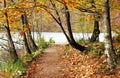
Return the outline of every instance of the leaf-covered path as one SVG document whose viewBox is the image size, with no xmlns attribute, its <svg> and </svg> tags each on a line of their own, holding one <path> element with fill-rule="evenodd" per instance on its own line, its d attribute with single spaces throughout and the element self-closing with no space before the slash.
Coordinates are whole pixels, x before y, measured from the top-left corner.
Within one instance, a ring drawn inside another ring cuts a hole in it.
<svg viewBox="0 0 120 78">
<path fill-rule="evenodd" d="M 61 50 L 59 46 L 59 48 L 56 46 L 50 46 L 52 47 L 48 47 L 48 48 L 44 50 L 44 53 L 38 56 L 35 60 L 31 62 L 30 66 L 28 67 L 28 71 L 27 78 L 63 78 L 64 74 L 62 71 L 63 70 L 62 67 L 63 67 L 60 61 L 60 58 L 59 58 Z"/>
<path fill-rule="evenodd" d="M 95 55 L 96 56 L 87 55 L 80 53 L 81 52 L 77 50 L 70 47 L 68 48 L 62 45 L 52 45 L 45 49 L 43 54 L 40 55 L 33 60 L 32 61 L 29 65 L 27 70 L 27 74 L 23 77 L 20 78 L 120 78 L 120 68 L 114 69 L 116 70 L 109 71 L 109 67 L 108 69 L 106 62 L 103 62 L 104 59 L 105 61 L 105 57 L 104 55 L 100 56 L 99 57 Z"/>
</svg>

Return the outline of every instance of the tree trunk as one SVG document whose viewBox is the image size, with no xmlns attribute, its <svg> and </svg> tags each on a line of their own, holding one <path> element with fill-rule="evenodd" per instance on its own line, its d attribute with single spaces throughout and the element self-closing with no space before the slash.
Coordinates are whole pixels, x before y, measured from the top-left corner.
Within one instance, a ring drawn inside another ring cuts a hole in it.
<svg viewBox="0 0 120 78">
<path fill-rule="evenodd" d="M 8 16 L 7 11 L 5 14 L 7 26 L 5 26 L 7 34 L 8 42 L 8 44 L 10 55 L 13 59 L 18 59 L 18 56 L 15 48 L 14 43 L 12 39 L 11 32 L 10 34 L 9 22 L 7 18 L 8 18 Z M 6 8 L 6 0 L 4 0 L 4 8 Z"/>
<path fill-rule="evenodd" d="M 50 0 L 51 3 L 54 9 L 57 16 L 56 18 L 51 12 L 50 12 L 46 9 L 44 8 L 52 17 L 59 25 L 64 34 L 68 41 L 71 46 L 81 51 L 83 51 L 87 48 L 83 46 L 78 44 L 78 42 L 77 44 L 75 40 L 74 40 L 71 27 L 70 16 L 69 10 L 67 6 L 65 5 L 67 4 L 64 4 L 65 10 L 65 16 L 67 24 L 68 30 L 68 35 L 66 32 L 63 26 L 60 15 L 53 0 Z"/>
<path fill-rule="evenodd" d="M 9 50 L 8 50 L 10 53 L 11 58 L 16 59 L 18 59 L 18 56 L 15 48 L 14 43 L 12 39 L 10 31 L 9 26 L 5 26 L 7 34 L 8 44 Z"/>
<path fill-rule="evenodd" d="M 24 43 L 26 51 L 30 54 L 32 53 L 28 45 L 28 42 L 26 37 L 26 33 L 24 32 L 23 39 L 24 39 Z M 24 15 L 22 15 L 21 18 L 22 19 L 23 31 L 24 31 L 24 27 L 25 23 Z"/>
<path fill-rule="evenodd" d="M 68 42 L 69 42 L 71 46 L 81 51 L 84 51 L 86 48 L 83 46 L 78 44 L 75 40 L 73 36 L 72 29 L 71 28 L 70 15 L 68 7 L 65 5 L 64 4 L 65 8 L 65 13 L 67 25 L 69 38 Z"/>
<path fill-rule="evenodd" d="M 35 51 L 38 49 L 38 48 L 33 39 L 32 38 L 31 31 L 29 27 L 27 17 L 25 13 L 23 16 L 24 21 L 25 19 L 25 24 L 28 29 L 27 34 L 28 43 L 31 45 L 29 45 L 32 50 Z"/>
<path fill-rule="evenodd" d="M 31 54 L 32 53 L 28 45 L 27 38 L 26 39 L 26 35 L 25 32 L 23 38 L 24 40 L 25 48 L 28 53 Z"/>
<path fill-rule="evenodd" d="M 33 51 L 36 51 L 38 48 L 33 39 L 32 38 L 31 31 L 29 27 L 27 33 L 27 38 L 29 42 L 30 46 Z"/>
<path fill-rule="evenodd" d="M 91 37 L 90 42 L 94 42 L 99 41 L 99 36 L 100 32 L 99 27 L 99 21 L 98 20 L 94 20 L 94 30 Z"/>
<path fill-rule="evenodd" d="M 104 8 L 104 16 L 103 14 L 104 23 L 105 37 L 105 53 L 107 57 L 107 61 L 110 67 L 113 68 L 116 66 L 116 55 L 114 51 L 113 46 L 111 34 L 111 28 L 110 17 L 110 13 L 109 0 L 103 0 Z"/>
</svg>

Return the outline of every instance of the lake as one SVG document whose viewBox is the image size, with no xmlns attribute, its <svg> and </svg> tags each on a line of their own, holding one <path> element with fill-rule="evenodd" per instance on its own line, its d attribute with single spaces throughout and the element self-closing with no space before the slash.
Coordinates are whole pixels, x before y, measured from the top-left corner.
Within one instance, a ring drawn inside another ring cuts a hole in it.
<svg viewBox="0 0 120 78">
<path fill-rule="evenodd" d="M 42 38 L 43 36 L 45 40 L 48 41 L 49 41 L 50 37 L 51 38 L 56 42 L 54 43 L 59 44 L 68 43 L 68 42 L 65 36 L 62 32 L 42 32 L 41 34 Z M 12 33 L 12 37 L 14 42 L 16 42 L 18 43 L 16 43 L 15 43 L 15 47 L 18 48 L 22 47 L 23 45 L 16 44 L 19 43 L 22 44 L 23 44 L 23 40 L 22 36 L 19 35 L 19 33 Z M 77 40 L 82 38 L 85 39 L 89 39 L 91 37 L 92 33 L 73 33 L 73 35 L 76 41 Z M 0 39 L 0 47 L 1 47 L 6 44 L 7 44 L 7 43 L 6 39 L 7 41 L 6 34 L 7 33 L 0 33 L 0 38 L 4 38 L 2 39 Z M 102 42 L 104 41 L 104 33 L 101 33 L 99 36 L 99 41 Z M 37 35 L 38 35 L 35 31 L 34 36 L 34 38 L 37 39 Z M 3 40 L 4 39 L 6 40 Z"/>
<path fill-rule="evenodd" d="M 68 42 L 65 36 L 62 32 L 42 32 L 41 34 L 45 39 L 47 42 L 51 37 L 55 42 L 56 43 L 61 43 L 59 44 L 63 43 L 67 43 Z M 76 41 L 77 40 L 82 38 L 85 39 L 85 40 L 90 38 L 92 34 L 93 33 L 73 33 L 73 35 Z M 99 41 L 102 42 L 104 41 L 104 33 L 101 33 L 99 36 Z M 35 40 L 37 36 L 36 35 L 38 34 L 35 33 Z"/>
</svg>

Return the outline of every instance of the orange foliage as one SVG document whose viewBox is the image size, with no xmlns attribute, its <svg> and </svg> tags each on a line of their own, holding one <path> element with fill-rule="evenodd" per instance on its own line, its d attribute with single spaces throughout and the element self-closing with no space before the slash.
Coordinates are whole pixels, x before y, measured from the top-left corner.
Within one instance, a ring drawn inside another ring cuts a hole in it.
<svg viewBox="0 0 120 78">
<path fill-rule="evenodd" d="M 28 28 L 25 26 L 21 32 L 20 30 L 20 35 L 24 35 L 24 33 L 28 31 Z"/>
</svg>

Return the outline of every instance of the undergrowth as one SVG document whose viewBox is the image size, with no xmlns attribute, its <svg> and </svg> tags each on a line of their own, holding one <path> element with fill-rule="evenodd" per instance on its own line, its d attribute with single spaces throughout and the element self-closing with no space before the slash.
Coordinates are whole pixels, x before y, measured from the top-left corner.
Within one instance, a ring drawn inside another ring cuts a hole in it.
<svg viewBox="0 0 120 78">
<path fill-rule="evenodd" d="M 98 55 L 96 56 L 102 56 L 104 53 L 104 43 L 93 43 L 88 46 L 93 46 L 91 47 L 90 48 L 90 52 L 89 50 L 88 55 L 96 55 L 94 56 Z"/>
<path fill-rule="evenodd" d="M 90 40 L 88 40 L 90 39 L 86 40 L 83 38 L 76 40 L 77 42 L 81 44 L 85 44 L 89 43 Z"/>
<path fill-rule="evenodd" d="M 44 48 L 45 48 L 49 45 L 55 42 L 51 37 L 48 42 L 46 41 L 45 41 L 44 37 L 42 37 L 38 39 L 37 38 L 36 42 L 39 48 L 36 52 L 32 52 L 32 54 L 29 54 L 27 51 L 26 53 L 23 57 L 23 59 L 25 59 L 27 61 L 33 60 L 31 59 L 34 58 L 38 55 L 42 53 Z"/>
<path fill-rule="evenodd" d="M 37 56 L 42 53 L 43 49 L 52 43 L 54 43 L 54 41 L 51 37 L 50 39 L 47 43 L 44 38 L 43 36 L 42 38 L 41 38 L 37 40 L 36 41 L 37 44 L 39 48 L 36 52 L 32 52 L 32 54 L 27 53 L 29 52 L 25 52 L 26 54 L 25 55 L 21 57 L 21 61 L 19 58 L 15 63 L 14 59 L 10 59 L 6 61 L 2 62 L 0 62 L 0 76 L 3 76 L 5 78 L 17 78 L 22 74 L 26 72 L 27 66 L 27 61 L 30 61 Z"/>
<path fill-rule="evenodd" d="M 40 38 L 36 40 L 36 42 L 39 48 L 42 48 L 40 49 L 44 48 L 53 43 L 55 43 L 55 42 L 51 37 L 48 42 L 46 41 L 45 41 L 44 37 L 40 37 Z"/>
<path fill-rule="evenodd" d="M 24 63 L 20 60 L 17 60 L 15 63 L 14 59 L 11 59 L 5 62 L 0 63 L 0 75 L 1 75 L 5 78 L 16 78 L 20 75 L 26 71 L 26 64 Z"/>
</svg>

